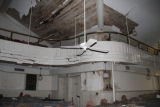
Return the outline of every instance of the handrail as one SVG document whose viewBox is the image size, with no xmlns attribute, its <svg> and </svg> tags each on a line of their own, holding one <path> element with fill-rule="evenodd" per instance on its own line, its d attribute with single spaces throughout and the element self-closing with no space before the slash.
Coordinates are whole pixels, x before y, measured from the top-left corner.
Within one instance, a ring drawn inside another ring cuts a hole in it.
<svg viewBox="0 0 160 107">
<path fill-rule="evenodd" d="M 92 32 L 88 32 L 86 33 L 87 35 L 101 33 L 108 33 L 109 34 L 109 38 L 112 38 L 110 37 L 112 33 L 113 34 L 118 34 L 126 37 L 128 45 L 130 42 L 129 40 L 133 40 L 137 42 L 138 44 L 138 48 L 140 48 L 140 45 L 143 45 L 147 47 L 147 50 L 149 53 L 148 48 L 150 48 L 154 50 L 154 55 L 158 55 L 159 50 L 154 48 L 155 47 L 149 46 L 149 45 L 145 43 L 135 39 L 129 36 L 122 33 L 110 31 L 100 31 L 98 32 L 94 31 Z M 2 28 L 0 28 L 0 30 L 8 32 L 12 33 L 11 34 L 10 36 L 12 40 L 13 38 L 13 34 L 19 34 L 20 35 L 29 37 L 37 39 L 38 42 L 35 43 L 39 43 L 39 41 L 51 41 L 60 42 L 61 45 L 61 41 L 70 40 L 75 39 L 75 37 L 76 36 L 70 37 L 65 37 L 61 39 L 51 39 L 38 37 L 23 33 L 17 32 L 15 31 Z M 82 32 L 80 35 L 79 33 L 76 37 L 77 38 L 79 38 L 83 36 L 84 35 Z"/>
<path fill-rule="evenodd" d="M 154 48 L 155 47 L 150 46 L 147 44 L 136 39 L 124 34 L 119 32 L 109 31 L 102 31 L 98 32 L 88 32 L 87 35 L 99 33 L 108 33 L 109 35 L 109 38 L 112 38 L 110 37 L 111 35 L 110 34 L 119 34 L 126 37 L 128 45 L 130 42 L 129 40 L 133 40 L 137 42 L 138 44 L 138 46 L 143 45 L 154 50 L 154 55 L 158 55 L 159 50 Z M 84 35 L 83 33 L 78 35 L 77 34 L 76 38 L 78 38 Z M 75 37 L 70 37 L 70 38 L 65 39 L 63 40 L 68 40 L 75 39 Z M 138 48 L 140 48 L 139 46 Z M 62 41 L 62 40 L 61 39 L 61 41 Z"/>
<path fill-rule="evenodd" d="M 15 31 L 2 28 L 0 28 L 0 30 L 8 32 L 12 33 L 11 34 L 11 40 L 13 36 L 13 34 L 18 34 L 24 36 L 30 37 L 38 39 L 41 39 L 38 37 L 27 34 L 18 32 Z"/>
<path fill-rule="evenodd" d="M 61 39 L 50 39 L 38 37 L 27 34 L 18 32 L 17 31 L 9 30 L 4 28 L 0 28 L 0 30 L 8 32 L 12 33 L 11 34 L 10 36 L 12 40 L 13 36 L 13 34 L 16 34 L 29 37 L 34 38 L 39 40 L 50 41 L 59 41 L 63 40 L 63 38 Z M 65 36 L 65 38 L 66 38 L 66 37 Z M 64 38 L 64 40 L 65 40 L 65 39 Z"/>
</svg>

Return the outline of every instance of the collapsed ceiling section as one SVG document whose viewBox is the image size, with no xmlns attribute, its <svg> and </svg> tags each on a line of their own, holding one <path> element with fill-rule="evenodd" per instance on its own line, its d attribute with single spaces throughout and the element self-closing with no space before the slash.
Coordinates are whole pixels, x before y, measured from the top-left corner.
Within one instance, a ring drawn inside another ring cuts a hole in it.
<svg viewBox="0 0 160 107">
<path fill-rule="evenodd" d="M 9 8 L 7 12 L 8 14 L 20 22 L 27 27 L 29 26 L 30 17 L 31 11 L 32 13 L 32 22 L 31 29 L 41 37 L 45 37 L 51 35 L 55 35 L 50 38 L 59 39 L 63 39 L 64 37 L 73 36 L 75 32 L 74 27 L 75 29 L 75 21 L 76 19 L 77 33 L 79 33 L 83 32 L 83 0 L 33 0 L 32 2 L 25 4 L 24 4 L 26 0 L 17 0 L 16 4 L 12 3 L 11 3 Z M 126 17 L 121 14 L 120 13 L 105 5 L 104 8 L 104 24 L 107 25 L 111 26 L 113 25 L 117 27 L 122 31 L 120 32 L 127 34 L 126 25 Z M 97 15 L 96 4 L 96 0 L 87 0 L 86 3 L 86 15 L 87 29 L 88 29 L 96 25 L 97 25 Z M 132 30 L 139 25 L 128 19 L 129 30 L 131 34 Z M 26 5 L 30 5 L 27 7 L 22 5 Z"/>
<path fill-rule="evenodd" d="M 29 11 L 31 7 L 35 7 L 36 6 L 39 1 L 40 3 L 40 0 L 12 0 L 9 6 L 9 8 L 13 8 L 17 10 L 19 14 L 19 17 L 22 18 L 23 16 L 27 16 L 29 13 Z"/>
</svg>

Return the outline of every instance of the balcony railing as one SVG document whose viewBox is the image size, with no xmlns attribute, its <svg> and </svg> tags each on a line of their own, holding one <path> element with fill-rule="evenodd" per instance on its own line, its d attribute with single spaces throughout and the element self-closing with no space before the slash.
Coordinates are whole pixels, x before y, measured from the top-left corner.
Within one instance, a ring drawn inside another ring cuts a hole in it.
<svg viewBox="0 0 160 107">
<path fill-rule="evenodd" d="M 88 32 L 87 34 L 87 38 L 86 38 L 87 40 L 89 35 L 102 33 L 106 36 L 107 36 L 106 42 L 107 41 L 117 41 L 124 42 L 128 44 L 143 50 L 148 52 L 150 54 L 155 55 L 159 55 L 159 50 L 154 48 L 154 47 L 147 45 L 147 44 L 133 38 L 129 36 L 122 33 L 116 32 L 107 31 L 104 31 L 100 32 Z M 37 42 L 33 43 L 29 43 L 32 45 L 32 44 L 35 45 L 40 45 L 40 42 L 44 41 L 53 42 L 53 41 L 55 42 L 59 42 L 59 44 L 60 46 L 62 41 L 73 40 L 76 38 L 74 37 L 65 37 L 61 39 L 55 39 L 43 38 L 34 36 L 27 34 L 22 33 L 11 30 L 6 29 L 2 28 L 0 28 L 1 31 L 9 32 L 10 34 L 10 35 L 9 39 L 12 40 L 16 41 L 13 39 L 14 35 L 15 34 L 31 38 L 36 39 Z M 84 34 L 83 33 L 76 36 L 76 37 L 78 41 L 78 44 L 80 44 L 80 41 Z"/>
</svg>

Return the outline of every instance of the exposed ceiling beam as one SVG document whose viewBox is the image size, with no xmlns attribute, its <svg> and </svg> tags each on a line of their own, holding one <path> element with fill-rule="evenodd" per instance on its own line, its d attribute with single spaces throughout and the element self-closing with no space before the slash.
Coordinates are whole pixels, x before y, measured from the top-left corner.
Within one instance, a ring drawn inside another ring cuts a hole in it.
<svg viewBox="0 0 160 107">
<path fill-rule="evenodd" d="M 47 16 L 49 17 L 40 22 L 40 24 L 44 24 L 50 22 L 50 20 L 51 20 L 55 17 L 59 15 L 62 10 L 74 0 L 65 0 L 62 4 L 57 7 L 58 8 L 53 11 L 52 12 L 50 16 Z"/>
</svg>

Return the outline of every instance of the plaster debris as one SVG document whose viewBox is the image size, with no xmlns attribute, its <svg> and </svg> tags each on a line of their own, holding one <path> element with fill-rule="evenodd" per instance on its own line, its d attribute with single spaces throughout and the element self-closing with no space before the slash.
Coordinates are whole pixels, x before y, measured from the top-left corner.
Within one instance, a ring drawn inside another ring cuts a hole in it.
<svg viewBox="0 0 160 107">
<path fill-rule="evenodd" d="M 17 10 L 19 13 L 20 18 L 24 17 L 22 16 L 27 16 L 29 13 L 29 11 L 31 7 L 34 7 L 38 4 L 36 3 L 41 1 L 39 0 L 31 0 L 33 1 L 29 0 L 12 0 L 12 1 L 9 6 L 9 8 L 13 8 Z"/>
</svg>

